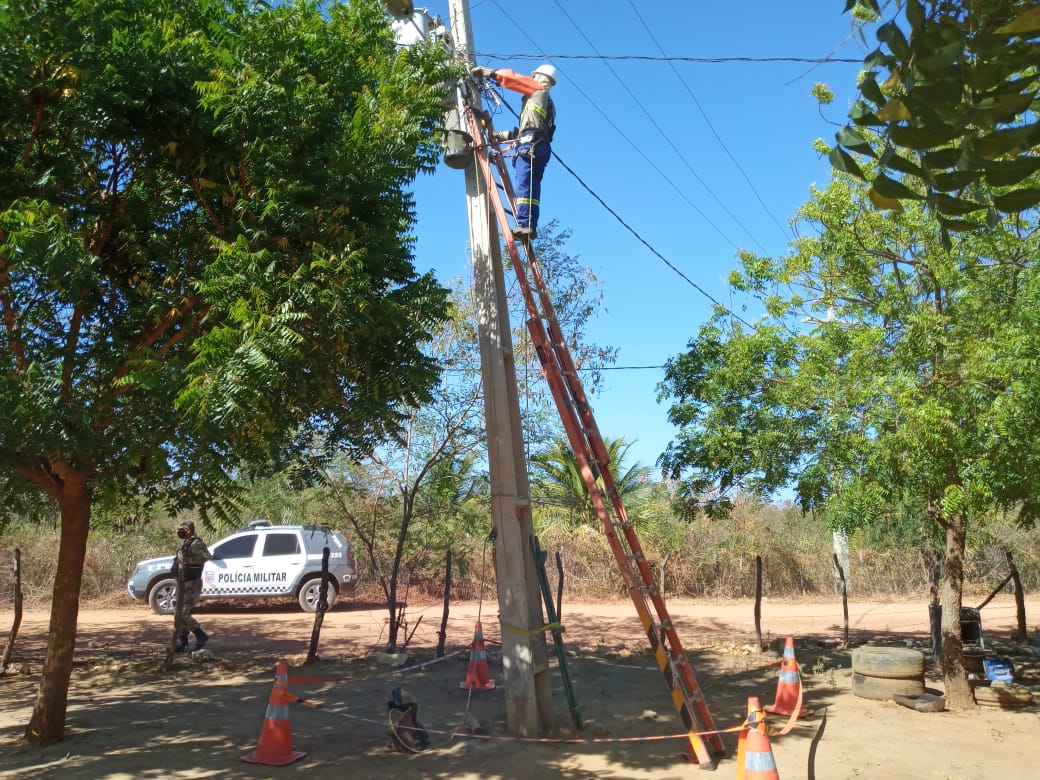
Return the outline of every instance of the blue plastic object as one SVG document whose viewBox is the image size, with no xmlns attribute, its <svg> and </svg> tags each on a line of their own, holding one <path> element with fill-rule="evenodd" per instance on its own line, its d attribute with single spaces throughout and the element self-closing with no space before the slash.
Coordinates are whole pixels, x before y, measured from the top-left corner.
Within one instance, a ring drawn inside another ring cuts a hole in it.
<svg viewBox="0 0 1040 780">
<path fill-rule="evenodd" d="M 983 658 L 983 668 L 988 679 L 992 681 L 1005 682 L 1013 682 L 1014 667 L 1010 660 L 1003 658 Z"/>
</svg>

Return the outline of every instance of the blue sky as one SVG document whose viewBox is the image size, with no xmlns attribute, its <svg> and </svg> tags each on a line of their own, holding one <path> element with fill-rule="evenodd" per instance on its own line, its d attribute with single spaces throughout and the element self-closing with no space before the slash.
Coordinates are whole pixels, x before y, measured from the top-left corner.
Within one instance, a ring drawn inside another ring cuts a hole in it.
<svg viewBox="0 0 1040 780">
<path fill-rule="evenodd" d="M 840 58 L 862 60 L 866 50 L 840 0 L 730 2 L 634 0 L 595 3 L 588 0 L 470 0 L 478 64 L 529 72 L 543 61 L 552 61 L 562 76 L 552 92 L 558 115 L 554 152 L 634 230 L 707 294 L 739 311 L 740 301 L 731 301 L 725 281 L 741 248 L 772 257 L 785 252 L 794 235 L 787 223 L 814 184 L 825 185 L 831 166 L 811 146 L 816 138 L 832 141 L 853 97 L 858 66 L 852 63 L 736 62 L 719 63 L 576 59 L 550 55 L 636 55 L 699 58 Z M 652 253 L 593 198 L 563 167 L 553 160 L 543 179 L 542 224 L 556 218 L 572 234 L 566 250 L 592 269 L 603 285 L 603 307 L 588 329 L 591 342 L 618 347 L 618 367 L 658 366 L 681 352 L 710 314 L 712 302 Z M 662 370 L 635 368 L 607 372 L 605 387 L 592 401 L 601 434 L 631 440 L 630 461 L 652 466 L 676 433 L 656 395 Z M 416 259 L 420 269 L 433 268 L 441 280 L 470 276 L 463 174 L 442 165 L 433 176 L 421 176 L 414 186 L 418 212 Z M 814 82 L 826 83 L 837 97 L 822 113 L 811 92 Z M 448 19 L 448 0 L 427 3 L 429 13 Z M 515 124 L 507 111 L 496 124 L 503 130 Z M 520 96 L 506 93 L 516 110 Z"/>
</svg>

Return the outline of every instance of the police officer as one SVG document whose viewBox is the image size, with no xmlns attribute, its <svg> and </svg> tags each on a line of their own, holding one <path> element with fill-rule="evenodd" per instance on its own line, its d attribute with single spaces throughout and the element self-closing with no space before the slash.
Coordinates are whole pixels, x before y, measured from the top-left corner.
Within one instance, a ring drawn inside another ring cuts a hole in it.
<svg viewBox="0 0 1040 780">
<path fill-rule="evenodd" d="M 556 110 L 549 93 L 557 78 L 556 68 L 550 64 L 542 64 L 527 77 L 508 69 L 493 70 L 481 67 L 474 68 L 472 74 L 479 78 L 491 78 L 501 86 L 524 95 L 516 139 L 518 143 L 514 162 L 516 206 L 516 227 L 513 232 L 515 239 L 528 240 L 536 238 L 539 213 L 541 181 L 546 166 L 551 156 L 551 144 L 555 130 Z"/>
<path fill-rule="evenodd" d="M 177 607 L 180 617 L 181 633 L 174 648 L 178 652 L 185 652 L 188 648 L 188 630 L 196 636 L 196 650 L 202 649 L 209 637 L 202 629 L 199 623 L 191 614 L 199 597 L 202 587 L 202 575 L 204 563 L 213 557 L 205 543 L 196 535 L 194 523 L 190 521 L 183 521 L 178 528 L 177 535 L 183 542 L 176 555 L 175 567 L 183 572 L 183 592 L 178 594 Z"/>
</svg>

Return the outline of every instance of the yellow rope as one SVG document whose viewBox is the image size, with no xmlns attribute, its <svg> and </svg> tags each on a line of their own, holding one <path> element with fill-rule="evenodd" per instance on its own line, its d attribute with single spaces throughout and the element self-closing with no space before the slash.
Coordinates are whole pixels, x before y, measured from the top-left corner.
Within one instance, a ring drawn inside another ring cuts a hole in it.
<svg viewBox="0 0 1040 780">
<path fill-rule="evenodd" d="M 521 628 L 500 620 L 502 628 L 525 637 L 531 637 L 543 632 L 559 629 L 563 628 L 562 623 L 558 622 L 549 623 L 540 627 L 529 630 Z"/>
</svg>

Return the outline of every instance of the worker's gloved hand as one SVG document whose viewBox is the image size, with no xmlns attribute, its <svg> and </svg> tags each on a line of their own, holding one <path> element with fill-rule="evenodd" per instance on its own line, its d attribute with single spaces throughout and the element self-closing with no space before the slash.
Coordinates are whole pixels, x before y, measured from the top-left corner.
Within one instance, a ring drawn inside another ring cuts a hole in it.
<svg viewBox="0 0 1040 780">
<path fill-rule="evenodd" d="M 512 131 L 505 130 L 501 131 L 496 131 L 494 134 L 494 138 L 497 142 L 502 143 L 510 141 L 516 138 L 516 134 Z"/>
<path fill-rule="evenodd" d="M 491 78 L 493 74 L 493 70 L 487 67 L 477 66 L 470 70 L 472 77 L 486 79 Z"/>
</svg>

